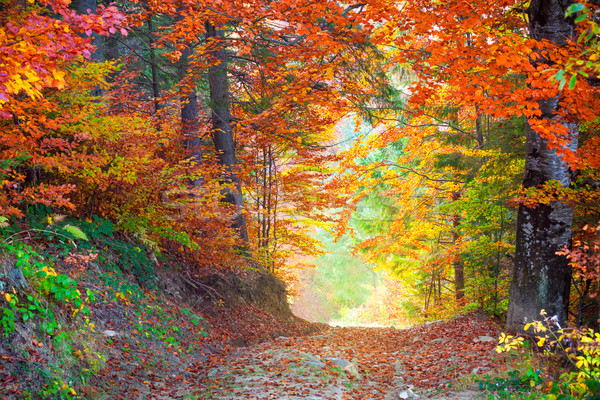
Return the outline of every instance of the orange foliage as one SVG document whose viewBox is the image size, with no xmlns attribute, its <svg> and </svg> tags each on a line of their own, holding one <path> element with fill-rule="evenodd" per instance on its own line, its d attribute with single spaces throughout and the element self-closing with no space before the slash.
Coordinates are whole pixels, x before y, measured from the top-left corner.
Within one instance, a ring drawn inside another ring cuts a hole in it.
<svg viewBox="0 0 600 400">
<path fill-rule="evenodd" d="M 392 219 L 381 230 L 362 241 L 357 247 L 367 260 L 397 271 L 418 269 L 430 275 L 440 291 L 441 282 L 449 279 L 455 262 L 460 262 L 462 253 L 473 254 L 480 251 L 485 243 L 501 243 L 496 248 L 486 244 L 490 253 L 497 252 L 496 269 L 504 264 L 502 258 L 512 247 L 515 238 L 508 234 L 503 220 L 508 199 L 520 196 L 515 190 L 515 181 L 523 165 L 511 160 L 510 152 L 493 143 L 519 144 L 509 131 L 523 117 L 573 169 L 581 168 L 586 179 L 593 181 L 597 174 L 592 169 L 599 155 L 594 137 L 584 142 L 582 150 L 575 153 L 566 147 L 573 139 L 561 120 L 592 124 L 597 120 L 598 91 L 591 81 L 579 80 L 572 90 L 561 90 L 552 77 L 581 52 L 580 44 L 570 42 L 561 44 L 529 39 L 521 1 L 508 0 L 499 2 L 407 1 L 400 6 L 394 1 L 369 2 L 364 19 L 383 23 L 375 32 L 371 40 L 381 47 L 396 70 L 387 73 L 393 83 L 400 67 L 410 72 L 404 82 L 396 83 L 406 100 L 401 112 L 383 107 L 375 114 L 375 122 L 381 121 L 371 134 L 358 141 L 344 156 L 340 168 L 347 181 L 346 194 L 353 197 L 354 208 L 376 193 L 388 201 L 387 206 L 393 209 Z M 535 206 L 550 201 L 561 200 L 582 206 L 595 201 L 595 190 L 584 184 L 577 188 L 559 188 L 551 181 L 545 187 L 530 189 L 515 201 Z M 543 115 L 538 101 L 560 96 L 561 114 L 551 119 Z M 479 199 L 497 207 L 500 220 L 478 205 Z M 389 154 L 387 158 L 364 162 L 379 151 Z M 389 149 L 394 146 L 402 148 L 391 155 Z M 352 220 L 347 212 L 346 223 Z"/>
<path fill-rule="evenodd" d="M 205 265 L 224 265 L 235 256 L 239 243 L 230 225 L 234 210 L 220 202 L 224 169 L 216 163 L 217 155 L 205 141 L 202 160 L 190 160 L 179 121 L 180 89 L 192 89 L 215 61 L 212 56 L 215 46 L 225 46 L 236 54 L 229 68 L 234 78 L 229 88 L 233 102 L 238 157 L 242 162 L 236 171 L 242 180 L 252 236 L 250 251 L 272 270 L 280 269 L 294 253 L 317 254 L 320 247 L 305 227 L 334 220 L 326 209 L 342 205 L 332 177 L 334 156 L 324 144 L 333 140 L 332 125 L 370 92 L 359 79 L 364 73 L 355 64 L 368 62 L 368 51 L 360 47 L 369 33 L 355 24 L 362 18 L 354 7 L 346 8 L 333 1 L 320 3 L 304 2 L 287 3 L 185 2 L 134 2 L 127 19 L 132 28 L 139 28 L 154 18 L 175 17 L 172 26 L 150 33 L 156 37 L 151 45 L 169 68 L 176 67 L 184 48 L 194 48 L 186 76 L 152 100 L 134 83 L 144 69 L 134 67 L 134 54 L 122 60 L 120 68 L 114 62 L 90 63 L 85 61 L 94 50 L 88 37 L 92 34 L 127 34 L 125 16 L 113 7 L 100 7 L 94 15 L 78 15 L 69 9 L 69 1 L 45 1 L 25 6 L 11 4 L 1 22 L 0 52 L 12 61 L 0 69 L 0 110 L 3 127 L 1 174 L 5 190 L 0 197 L 1 215 L 22 215 L 28 204 L 37 203 L 66 208 L 84 218 L 97 214 L 116 222 L 118 226 L 154 243 L 160 242 Z M 222 43 L 198 39 L 205 35 L 205 22 L 230 31 Z M 197 136 L 203 139 L 211 136 L 208 111 L 201 108 Z M 190 180 L 202 180 L 202 187 L 190 188 Z M 101 99 L 91 96 L 96 89 L 104 90 Z M 268 148 L 269 156 L 261 161 L 259 155 Z M 51 7 L 55 15 L 48 15 L 45 6 Z M 319 18 L 327 14 L 325 23 Z"/>
<path fill-rule="evenodd" d="M 577 43 L 562 45 L 529 39 L 520 1 L 404 1 L 379 0 L 348 6 L 335 1 L 172 1 L 130 2 L 127 17 L 113 6 L 99 8 L 97 14 L 78 15 L 68 8 L 69 0 L 44 0 L 37 2 L 2 2 L 0 33 L 0 87 L 0 216 L 21 216 L 29 203 L 65 208 L 85 219 L 96 213 L 117 222 L 118 226 L 206 265 L 226 265 L 238 253 L 241 244 L 269 270 L 278 271 L 295 259 L 323 251 L 313 234 L 313 226 L 349 230 L 353 209 L 373 194 L 389 200 L 395 212 L 385 229 L 364 239 L 358 247 L 368 260 L 393 269 L 395 262 L 385 260 L 392 253 L 421 274 L 446 280 L 463 254 L 476 246 L 474 237 L 484 235 L 506 254 L 512 246 L 512 238 L 502 237 L 503 227 L 476 204 L 481 193 L 503 213 L 506 198 L 515 195 L 513 177 L 521 165 L 487 142 L 497 139 L 510 147 L 517 143 L 506 127 L 524 117 L 573 168 L 581 168 L 587 178 L 596 178 L 600 161 L 597 136 L 589 138 L 577 154 L 565 149 L 571 138 L 559 118 L 571 118 L 593 127 L 599 107 L 597 89 L 583 79 L 571 90 L 561 90 L 551 78 L 582 51 Z M 238 165 L 226 172 L 211 144 L 210 106 L 199 105 L 200 120 L 195 133 L 202 142 L 202 159 L 191 159 L 180 121 L 181 93 L 193 89 L 199 92 L 219 46 L 233 54 L 227 67 Z M 93 33 L 104 35 L 144 27 L 152 20 L 173 22 L 154 30 L 150 47 L 170 78 L 151 96 L 136 82 L 150 63 L 132 54 L 118 62 L 92 63 L 85 61 L 94 50 L 88 37 Z M 240 243 L 230 225 L 236 211 L 221 202 L 227 172 L 240 176 L 251 243 Z M 351 149 L 337 157 L 335 124 L 351 115 L 368 115 L 375 124 L 372 134 L 362 136 Z M 525 192 L 519 202 L 537 204 L 563 196 L 581 204 L 594 195 L 589 187 L 575 193 L 562 189 Z M 553 121 L 543 118 L 538 101 L 560 95 L 564 113 Z M 396 144 L 402 150 L 367 164 L 365 158 Z M 222 39 L 206 39 L 206 22 L 227 32 Z M 193 48 L 185 76 L 176 76 L 183 55 Z M 473 221 L 476 214 L 490 223 L 483 234 Z M 460 166 L 439 162 L 443 158 L 460 160 Z M 410 82 L 403 82 L 399 68 L 408 71 Z M 488 133 L 482 134 L 480 123 L 486 117 Z M 401 100 L 385 96 L 395 88 Z M 92 96 L 93 89 L 105 90 L 100 98 Z M 201 187 L 192 187 L 191 181 L 202 181 Z"/>
</svg>

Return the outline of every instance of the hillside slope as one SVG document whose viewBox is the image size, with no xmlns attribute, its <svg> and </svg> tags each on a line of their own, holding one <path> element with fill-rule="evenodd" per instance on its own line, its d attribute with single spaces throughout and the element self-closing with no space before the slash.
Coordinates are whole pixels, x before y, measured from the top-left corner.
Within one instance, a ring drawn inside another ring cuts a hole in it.
<svg viewBox="0 0 600 400">
<path fill-rule="evenodd" d="M 199 371 L 219 362 L 229 347 L 255 344 L 275 337 L 307 334 L 318 327 L 292 316 L 287 303 L 284 283 L 246 261 L 244 269 L 218 268 L 199 270 L 162 254 L 160 263 L 151 249 L 119 232 L 114 232 L 103 223 L 80 228 L 29 231 L 2 242 L 0 252 L 0 323 L 0 398 L 15 399 L 43 398 L 88 399 L 182 398 Z"/>
</svg>

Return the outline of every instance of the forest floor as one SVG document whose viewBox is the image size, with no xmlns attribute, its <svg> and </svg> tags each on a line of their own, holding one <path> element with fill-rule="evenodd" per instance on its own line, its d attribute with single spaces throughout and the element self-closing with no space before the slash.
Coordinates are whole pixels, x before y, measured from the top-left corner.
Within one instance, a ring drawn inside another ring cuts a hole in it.
<svg viewBox="0 0 600 400">
<path fill-rule="evenodd" d="M 57 378 L 56 390 L 44 392 L 60 394 L 66 399 L 143 399 L 148 400 L 237 399 L 334 400 L 353 399 L 413 399 L 424 398 L 469 400 L 484 398 L 485 394 L 477 391 L 476 377 L 495 376 L 512 367 L 510 359 L 495 352 L 500 327 L 490 318 L 471 314 L 448 321 L 438 321 L 403 329 L 388 327 L 332 327 L 322 324 L 311 324 L 296 318 L 284 323 L 254 306 L 250 305 L 227 310 L 206 317 L 203 327 L 211 327 L 207 336 L 195 334 L 185 317 L 163 322 L 178 328 L 178 336 L 165 336 L 157 341 L 157 332 L 141 331 L 139 326 L 132 325 L 112 306 L 97 322 L 93 342 L 82 336 L 81 347 L 71 349 L 72 358 L 53 359 L 51 354 L 57 354 L 56 344 L 41 345 L 35 338 L 27 338 L 27 332 L 20 332 L 20 346 L 12 346 L 12 352 L 0 351 L 0 397 L 10 399 L 31 398 L 22 395 L 52 389 L 52 384 L 40 384 L 51 372 Z M 91 354 L 103 354 L 95 367 Z M 68 375 L 64 375 L 69 368 L 79 370 Z"/>
<path fill-rule="evenodd" d="M 117 270 L 101 270 L 94 266 L 78 278 L 80 291 L 94 291 L 94 299 L 89 301 L 90 315 L 86 324 L 66 312 L 55 310 L 62 331 L 51 335 L 40 333 L 37 321 L 17 321 L 13 332 L 0 338 L 0 399 L 58 398 L 71 400 L 84 399 L 100 400 L 287 399 L 321 400 L 330 399 L 409 399 L 426 398 L 471 400 L 484 394 L 477 392 L 476 377 L 493 376 L 512 367 L 510 358 L 495 353 L 500 328 L 491 318 L 470 314 L 447 321 L 432 322 L 403 329 L 355 327 L 336 327 L 308 322 L 294 316 L 276 317 L 250 302 L 239 300 L 230 304 L 216 299 L 202 302 L 190 292 L 183 292 L 182 286 L 170 286 L 152 291 L 143 289 Z"/>
<path fill-rule="evenodd" d="M 424 398 L 471 399 L 479 396 L 473 376 L 494 375 L 506 369 L 508 360 L 494 353 L 500 328 L 488 318 L 469 315 L 445 322 L 435 322 L 400 330 L 392 328 L 330 327 L 308 336 L 282 337 L 250 347 L 231 349 L 223 354 L 188 387 L 190 398 L 207 399 L 398 399 Z"/>
</svg>

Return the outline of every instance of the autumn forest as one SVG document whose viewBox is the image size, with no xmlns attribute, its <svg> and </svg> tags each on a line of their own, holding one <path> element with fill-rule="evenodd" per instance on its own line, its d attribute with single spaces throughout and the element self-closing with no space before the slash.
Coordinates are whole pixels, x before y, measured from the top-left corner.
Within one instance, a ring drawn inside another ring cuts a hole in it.
<svg viewBox="0 0 600 400">
<path fill-rule="evenodd" d="M 217 307 L 232 278 L 259 282 L 260 290 L 287 285 L 278 296 L 300 316 L 313 321 L 400 326 L 473 314 L 490 316 L 505 333 L 530 334 L 571 327 L 570 335 L 594 335 L 600 316 L 600 137 L 599 3 L 564 0 L 470 0 L 365 0 L 354 4 L 328 0 L 237 1 L 233 0 L 0 0 L 0 249 L 1 333 L 10 348 L 20 334 L 42 351 L 49 346 L 92 371 L 104 371 L 103 353 L 72 333 L 79 329 L 103 331 L 110 343 L 120 337 L 114 325 L 98 326 L 100 303 L 127 319 L 135 314 L 140 326 L 134 331 L 162 339 L 168 348 L 182 344 L 165 304 L 193 330 L 202 325 L 202 307 L 158 300 L 172 278 Z M 94 398 L 87 382 L 72 382 L 57 368 L 43 367 L 50 383 L 8 385 L 16 398 Z M 573 363 L 584 394 L 600 389 L 584 385 L 592 376 L 599 383 L 600 357 L 580 349 L 569 357 L 590 356 L 590 364 Z M 161 304 L 165 315 L 160 325 L 144 325 L 145 313 Z M 500 346 L 508 351 L 520 343 L 502 335 Z M 225 319 L 254 315 L 237 307 Z M 0 353 L 4 359 L 17 366 L 19 358 L 9 351 Z M 142 314 L 122 311 L 149 301 Z M 251 294 L 252 300 L 260 307 L 263 295 Z M 560 389 L 578 399 L 575 388 Z M 546 318 L 545 327 L 530 325 Z"/>
</svg>

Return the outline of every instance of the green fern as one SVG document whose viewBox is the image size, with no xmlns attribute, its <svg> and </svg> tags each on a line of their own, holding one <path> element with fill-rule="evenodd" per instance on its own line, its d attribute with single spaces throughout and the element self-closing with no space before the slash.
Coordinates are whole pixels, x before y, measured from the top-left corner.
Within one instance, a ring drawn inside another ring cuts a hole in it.
<svg viewBox="0 0 600 400">
<path fill-rule="evenodd" d="M 89 240 L 85 233 L 79 228 L 75 226 L 68 224 L 70 225 L 65 225 L 62 229 L 71 234 L 74 238 L 88 241 Z"/>
<path fill-rule="evenodd" d="M 153 250 L 157 250 L 158 248 L 158 243 L 148 238 L 146 228 L 142 227 L 138 227 L 137 232 L 134 234 L 138 240 L 140 240 L 144 245 Z"/>
</svg>

